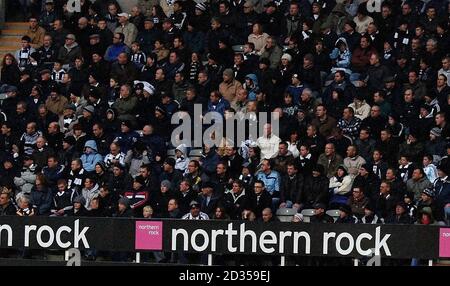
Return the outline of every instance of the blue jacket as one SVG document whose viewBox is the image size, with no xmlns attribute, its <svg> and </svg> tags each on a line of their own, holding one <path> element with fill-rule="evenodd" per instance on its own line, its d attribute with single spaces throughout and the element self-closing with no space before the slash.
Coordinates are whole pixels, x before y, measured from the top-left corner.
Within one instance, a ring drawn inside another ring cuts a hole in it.
<svg viewBox="0 0 450 286">
<path fill-rule="evenodd" d="M 207 154 L 206 154 L 202 157 L 200 161 L 202 162 L 202 168 L 207 175 L 209 176 L 215 173 L 216 171 L 216 167 L 220 160 L 220 159 L 217 153 L 213 150 L 212 150 Z"/>
<path fill-rule="evenodd" d="M 47 166 L 43 167 L 42 172 L 47 181 L 50 185 L 56 185 L 57 181 L 62 178 L 63 178 L 65 172 L 65 168 L 64 165 L 60 165 L 55 168 L 50 168 Z"/>
<path fill-rule="evenodd" d="M 164 156 L 166 153 L 166 146 L 164 140 L 161 136 L 154 134 L 150 134 L 152 135 L 145 135 L 141 137 L 142 142 L 148 147 L 152 150 L 154 155 Z"/>
<path fill-rule="evenodd" d="M 261 171 L 257 173 L 256 178 L 258 180 L 260 180 L 264 182 L 265 188 L 272 196 L 273 197 L 279 197 L 280 186 L 280 182 L 281 182 L 279 173 L 276 171 L 272 170 L 269 174 L 266 175 L 265 173 Z"/>
<path fill-rule="evenodd" d="M 90 153 L 89 154 L 85 153 L 81 156 L 81 160 L 83 165 L 83 167 L 87 172 L 91 172 L 95 171 L 95 166 L 98 162 L 102 162 L 103 160 L 103 156 L 98 153 L 97 149 L 97 145 L 95 141 L 93 140 L 88 140 L 85 144 L 84 148 L 88 147 L 90 148 L 94 151 Z"/>
<path fill-rule="evenodd" d="M 132 148 L 134 144 L 139 138 L 140 137 L 138 133 L 134 131 L 129 131 L 131 132 L 125 133 L 120 132 L 114 140 L 114 141 L 118 143 L 122 152 L 127 155 L 128 150 L 132 149 Z"/>
<path fill-rule="evenodd" d="M 229 102 L 226 99 L 222 98 L 217 102 L 219 103 L 213 104 L 210 100 L 208 103 L 208 107 L 207 112 L 214 112 L 214 111 L 219 113 L 223 116 L 226 109 L 228 109 L 230 106 Z"/>
<path fill-rule="evenodd" d="M 116 45 L 113 45 L 115 44 L 109 46 L 105 53 L 105 60 L 112 62 L 116 61 L 119 54 L 123 52 L 126 52 L 128 55 L 130 52 L 130 48 L 129 50 L 128 46 L 123 43 L 120 44 Z"/>
<path fill-rule="evenodd" d="M 254 74 L 249 74 L 244 78 L 248 79 L 247 78 L 251 80 L 253 83 L 254 87 L 250 89 L 246 89 L 248 90 L 248 100 L 252 101 L 256 100 L 257 95 L 259 92 L 259 84 L 257 76 Z"/>
</svg>

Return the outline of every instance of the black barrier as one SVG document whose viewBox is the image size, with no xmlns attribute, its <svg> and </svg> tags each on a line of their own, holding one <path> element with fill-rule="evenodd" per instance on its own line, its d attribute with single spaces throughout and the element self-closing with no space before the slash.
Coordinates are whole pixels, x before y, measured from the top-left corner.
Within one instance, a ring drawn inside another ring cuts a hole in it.
<svg viewBox="0 0 450 286">
<path fill-rule="evenodd" d="M 0 217 L 0 248 L 28 249 L 45 249 L 94 248 L 98 250 L 139 252 L 152 251 L 181 251 L 217 254 L 235 254 L 324 256 L 337 257 L 359 257 L 377 255 L 384 257 L 405 259 L 409 258 L 436 259 L 442 257 L 450 257 L 450 228 L 434 226 L 408 225 L 368 225 L 350 224 L 262 223 L 239 221 L 148 220 L 130 219 L 92 218 L 14 217 Z"/>
</svg>

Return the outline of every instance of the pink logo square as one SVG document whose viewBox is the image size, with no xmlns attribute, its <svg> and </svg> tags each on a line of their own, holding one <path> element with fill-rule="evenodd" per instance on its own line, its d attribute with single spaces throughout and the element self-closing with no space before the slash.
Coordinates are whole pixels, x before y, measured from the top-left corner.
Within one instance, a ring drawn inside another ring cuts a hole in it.
<svg viewBox="0 0 450 286">
<path fill-rule="evenodd" d="M 135 238 L 135 250 L 162 250 L 163 226 L 163 221 L 136 221 Z"/>
<path fill-rule="evenodd" d="M 450 228 L 440 228 L 439 247 L 439 257 L 450 257 Z"/>
</svg>

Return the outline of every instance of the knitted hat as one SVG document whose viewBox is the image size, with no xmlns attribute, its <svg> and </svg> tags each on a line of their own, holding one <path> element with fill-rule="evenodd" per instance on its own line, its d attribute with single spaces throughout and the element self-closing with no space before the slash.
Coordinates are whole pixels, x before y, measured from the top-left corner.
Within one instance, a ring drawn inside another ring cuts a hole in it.
<svg viewBox="0 0 450 286">
<path fill-rule="evenodd" d="M 124 205 L 124 206 L 129 207 L 129 199 L 125 197 L 123 197 L 119 199 L 118 203 Z"/>
<path fill-rule="evenodd" d="M 94 106 L 90 105 L 88 105 L 84 107 L 83 110 L 84 111 L 86 111 L 92 114 L 94 114 L 95 110 Z"/>
<path fill-rule="evenodd" d="M 197 3 L 195 7 L 197 9 L 201 11 L 206 11 L 206 5 L 203 3 Z"/>
<path fill-rule="evenodd" d="M 234 77 L 234 73 L 232 69 L 230 68 L 228 68 L 223 71 L 223 75 L 225 75 L 229 77 Z"/>
<path fill-rule="evenodd" d="M 431 129 L 430 134 L 431 134 L 437 137 L 440 137 L 441 135 L 442 130 L 440 128 L 436 127 L 435 127 Z"/>
</svg>

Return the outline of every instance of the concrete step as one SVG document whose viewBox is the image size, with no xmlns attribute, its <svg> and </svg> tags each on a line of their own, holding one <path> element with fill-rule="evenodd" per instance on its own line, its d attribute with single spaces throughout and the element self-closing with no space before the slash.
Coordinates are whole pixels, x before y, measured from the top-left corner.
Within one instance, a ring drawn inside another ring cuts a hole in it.
<svg viewBox="0 0 450 286">
<path fill-rule="evenodd" d="M 20 47 L 19 43 L 18 45 L 12 45 L 4 46 L 0 46 L 0 52 L 8 52 L 15 51 L 20 48 Z"/>
<path fill-rule="evenodd" d="M 1 32 L 2 35 L 11 36 L 22 36 L 26 34 L 27 30 L 25 29 L 3 29 Z"/>
<path fill-rule="evenodd" d="M 21 37 L 17 36 L 8 37 L 0 36 L 0 46 L 19 46 L 21 43 Z"/>
<path fill-rule="evenodd" d="M 6 22 L 4 25 L 6 29 L 28 29 L 29 25 L 29 23 L 27 22 Z"/>
</svg>

